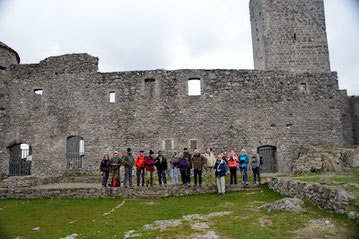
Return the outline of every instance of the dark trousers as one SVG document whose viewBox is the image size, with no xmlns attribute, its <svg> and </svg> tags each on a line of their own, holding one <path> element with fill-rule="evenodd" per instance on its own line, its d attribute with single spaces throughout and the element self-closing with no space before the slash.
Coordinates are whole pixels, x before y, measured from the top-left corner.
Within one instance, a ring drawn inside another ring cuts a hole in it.
<svg viewBox="0 0 359 239">
<path fill-rule="evenodd" d="M 187 172 L 189 171 L 185 170 L 180 170 L 181 174 L 181 178 L 182 182 L 184 185 L 187 184 L 188 177 Z"/>
<path fill-rule="evenodd" d="M 244 183 L 244 181 L 247 185 L 248 179 L 247 167 L 240 167 L 242 178 L 242 183 Z"/>
<path fill-rule="evenodd" d="M 258 176 L 258 182 L 261 183 L 260 171 L 260 167 L 256 167 L 258 168 L 254 168 L 252 169 L 254 178 L 254 182 L 255 184 L 257 180 L 256 179 Z"/>
<path fill-rule="evenodd" d="M 124 182 L 124 186 L 126 186 L 127 182 L 128 180 L 129 182 L 130 187 L 132 187 L 132 168 L 126 167 L 125 168 L 125 173 Z"/>
<path fill-rule="evenodd" d="M 159 184 L 162 185 L 162 179 L 163 181 L 163 182 L 166 186 L 167 182 L 166 175 L 166 170 L 157 170 L 158 176 Z"/>
<path fill-rule="evenodd" d="M 237 184 L 237 167 L 231 167 L 229 168 L 230 170 L 230 184 Z"/>
<path fill-rule="evenodd" d="M 106 187 L 109 176 L 109 172 L 104 171 L 102 177 L 102 186 Z"/>
<path fill-rule="evenodd" d="M 199 184 L 201 187 L 202 181 L 202 169 L 194 169 L 194 181 L 196 186 L 197 184 L 197 175 L 198 177 Z"/>
<path fill-rule="evenodd" d="M 191 169 L 190 166 L 187 170 L 187 174 L 186 172 L 187 178 L 187 183 L 190 183 L 191 181 Z"/>
<path fill-rule="evenodd" d="M 145 169 L 143 168 L 139 169 L 136 169 L 137 182 L 137 186 L 140 186 L 140 182 L 142 187 L 143 185 L 144 187 L 144 183 Z"/>
</svg>

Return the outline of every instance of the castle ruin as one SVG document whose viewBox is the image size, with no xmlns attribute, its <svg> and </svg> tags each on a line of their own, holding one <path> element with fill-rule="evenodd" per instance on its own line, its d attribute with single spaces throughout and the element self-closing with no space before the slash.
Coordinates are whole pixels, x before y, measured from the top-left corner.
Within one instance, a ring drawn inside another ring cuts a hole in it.
<svg viewBox="0 0 359 239">
<path fill-rule="evenodd" d="M 75 170 L 87 173 L 98 172 L 99 163 L 104 153 L 110 153 L 119 148 L 132 147 L 136 153 L 141 149 L 162 149 L 168 154 L 183 147 L 204 149 L 208 145 L 218 152 L 224 147 L 233 148 L 237 151 L 243 147 L 248 149 L 257 148 L 265 159 L 264 172 L 290 172 L 292 161 L 298 157 L 301 146 L 308 144 L 359 145 L 359 97 L 348 97 L 346 91 L 338 89 L 337 74 L 330 69 L 323 0 L 250 0 L 250 7 L 254 62 L 255 70 L 163 70 L 133 71 L 102 73 L 98 71 L 98 58 L 85 54 L 71 54 L 46 58 L 37 64 L 20 64 L 20 57 L 16 51 L 0 42 L 0 175 L 48 175 L 61 174 Z M 188 85 L 190 81 L 200 81 L 200 95 L 188 95 Z"/>
</svg>

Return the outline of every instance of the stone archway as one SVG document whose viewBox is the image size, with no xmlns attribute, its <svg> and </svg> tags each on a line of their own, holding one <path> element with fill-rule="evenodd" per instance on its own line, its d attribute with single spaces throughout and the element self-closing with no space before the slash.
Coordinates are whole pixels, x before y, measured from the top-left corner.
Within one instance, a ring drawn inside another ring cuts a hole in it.
<svg viewBox="0 0 359 239">
<path fill-rule="evenodd" d="M 263 163 L 261 166 L 261 172 L 266 173 L 273 173 L 277 172 L 277 161 L 276 152 L 277 148 L 274 146 L 269 145 L 266 145 L 258 147 L 257 151 L 260 156 L 262 159 Z"/>
</svg>

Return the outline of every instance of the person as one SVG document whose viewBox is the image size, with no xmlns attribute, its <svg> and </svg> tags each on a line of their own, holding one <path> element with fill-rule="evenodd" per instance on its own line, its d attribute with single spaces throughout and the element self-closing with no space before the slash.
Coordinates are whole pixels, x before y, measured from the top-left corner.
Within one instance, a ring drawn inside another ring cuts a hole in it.
<svg viewBox="0 0 359 239">
<path fill-rule="evenodd" d="M 129 185 L 132 189 L 133 184 L 132 183 L 132 171 L 134 164 L 134 158 L 132 154 L 132 150 L 131 148 L 127 148 L 127 153 L 125 154 L 123 158 L 123 162 L 125 166 L 125 172 L 124 183 L 124 187 L 127 187 L 127 181 L 129 181 Z"/>
<path fill-rule="evenodd" d="M 146 173 L 146 185 L 148 188 L 149 184 L 151 186 L 153 186 L 153 176 L 155 161 L 154 153 L 151 149 L 149 152 L 149 156 L 146 156 L 144 160 L 145 167 Z"/>
<path fill-rule="evenodd" d="M 180 153 L 179 155 L 179 159 L 178 168 L 180 169 L 181 177 L 181 178 L 183 185 L 187 185 L 188 181 L 188 176 L 187 174 L 189 166 L 189 162 L 187 158 L 186 157 L 185 158 L 183 153 Z"/>
<path fill-rule="evenodd" d="M 183 151 L 183 157 L 184 157 L 188 160 L 189 164 L 189 167 L 187 169 L 187 174 L 186 172 L 187 178 L 187 183 L 190 184 L 191 180 L 191 176 L 192 162 L 191 164 L 192 155 L 189 153 L 187 148 L 184 148 Z"/>
<path fill-rule="evenodd" d="M 110 168 L 110 158 L 108 154 L 105 154 L 103 158 L 100 163 L 100 169 L 102 177 L 102 187 L 106 187 L 109 176 Z"/>
<path fill-rule="evenodd" d="M 239 156 L 239 165 L 242 177 L 242 183 L 246 183 L 244 184 L 248 185 L 248 178 L 247 165 L 249 161 L 249 158 L 247 154 L 245 149 L 242 149 Z"/>
<path fill-rule="evenodd" d="M 237 184 L 237 172 L 238 164 L 239 160 L 237 154 L 233 151 L 235 150 L 231 149 L 229 154 L 227 156 L 226 161 L 228 165 L 230 172 L 230 184 Z"/>
<path fill-rule="evenodd" d="M 251 154 L 250 165 L 252 169 L 254 179 L 253 181 L 255 185 L 258 177 L 258 183 L 261 184 L 260 169 L 260 156 L 255 149 L 253 149 Z"/>
<path fill-rule="evenodd" d="M 202 172 L 203 166 L 204 166 L 206 162 L 206 158 L 202 155 L 200 153 L 197 149 L 195 151 L 194 149 L 194 154 L 191 161 L 193 169 L 194 169 L 194 183 L 196 187 L 197 185 L 197 180 L 198 182 L 200 187 L 202 184 Z M 198 176 L 198 181 L 197 179 Z"/>
<path fill-rule="evenodd" d="M 155 164 L 157 169 L 159 184 L 160 185 L 162 185 L 162 180 L 165 186 L 166 185 L 167 185 L 166 173 L 167 169 L 167 159 L 162 155 L 162 151 L 160 149 L 158 152 L 158 156 L 157 156 Z"/>
<path fill-rule="evenodd" d="M 178 166 L 177 168 L 179 161 L 178 157 L 178 153 L 179 152 L 175 151 L 174 150 L 172 158 L 170 162 L 171 171 L 172 185 L 178 185 L 179 181 L 178 178 Z"/>
<path fill-rule="evenodd" d="M 120 185 L 120 167 L 122 163 L 122 161 L 120 157 L 119 158 L 119 154 L 116 150 L 113 155 L 113 158 L 112 156 L 110 162 L 112 178 L 111 185 L 113 187 L 119 187 Z"/>
<path fill-rule="evenodd" d="M 217 160 L 214 166 L 216 178 L 217 178 L 217 184 L 218 194 L 225 194 L 225 179 L 227 168 L 227 164 L 222 155 L 220 155 L 222 154 L 218 155 Z"/>
<path fill-rule="evenodd" d="M 144 160 L 144 150 L 140 150 L 140 154 L 135 158 L 136 169 L 137 183 L 138 188 L 141 184 L 142 188 L 144 185 L 144 177 L 145 173 Z"/>
<path fill-rule="evenodd" d="M 206 171 L 206 185 L 208 185 L 209 181 L 210 177 L 211 178 L 211 182 L 213 186 L 215 183 L 215 174 L 214 167 L 216 160 L 216 158 L 212 151 L 213 150 L 209 147 L 206 148 L 206 154 L 205 152 L 204 156 L 206 159 L 206 163 L 205 167 Z"/>
</svg>

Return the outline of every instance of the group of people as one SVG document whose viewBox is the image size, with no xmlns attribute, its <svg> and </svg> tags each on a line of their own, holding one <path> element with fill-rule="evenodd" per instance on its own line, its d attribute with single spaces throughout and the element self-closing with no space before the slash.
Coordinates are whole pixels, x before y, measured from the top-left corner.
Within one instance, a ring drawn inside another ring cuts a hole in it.
<svg viewBox="0 0 359 239">
<path fill-rule="evenodd" d="M 240 171 L 242 178 L 242 183 L 248 185 L 248 168 L 252 168 L 254 179 L 254 184 L 261 183 L 260 168 L 263 162 L 262 158 L 257 154 L 256 150 L 253 149 L 249 157 L 245 149 L 241 150 L 239 155 L 232 150 L 227 154 L 224 150 L 216 157 L 210 147 L 206 147 L 205 153 L 201 154 L 197 149 L 194 150 L 193 156 L 189 153 L 187 148 L 183 148 L 183 152 L 174 151 L 172 156 L 168 161 L 161 150 L 157 151 L 157 157 L 154 152 L 150 149 L 148 155 L 144 156 L 144 150 L 140 150 L 138 156 L 134 157 L 132 148 L 127 148 L 126 153 L 120 155 L 118 151 L 115 151 L 112 158 L 106 153 L 100 163 L 100 169 L 102 176 L 102 186 L 106 187 L 111 172 L 111 180 L 108 185 L 112 187 L 119 187 L 121 183 L 120 178 L 120 167 L 124 166 L 124 178 L 123 183 L 124 187 L 133 187 L 132 174 L 134 166 L 136 169 L 137 186 L 153 186 L 153 175 L 156 169 L 158 177 L 158 181 L 159 185 L 167 185 L 167 174 L 170 170 L 172 185 L 179 186 L 179 174 L 183 185 L 191 185 L 191 173 L 193 168 L 194 185 L 202 186 L 202 175 L 205 170 L 206 185 L 217 183 L 218 193 L 225 194 L 225 178 L 228 168 L 230 173 L 230 184 L 237 184 L 237 171 Z"/>
</svg>

